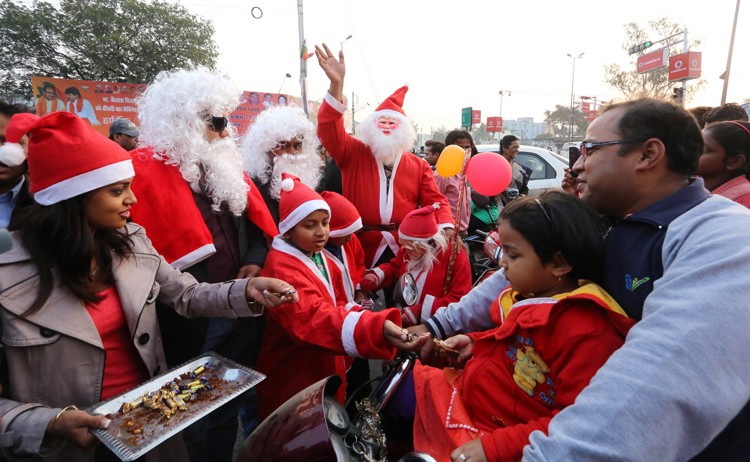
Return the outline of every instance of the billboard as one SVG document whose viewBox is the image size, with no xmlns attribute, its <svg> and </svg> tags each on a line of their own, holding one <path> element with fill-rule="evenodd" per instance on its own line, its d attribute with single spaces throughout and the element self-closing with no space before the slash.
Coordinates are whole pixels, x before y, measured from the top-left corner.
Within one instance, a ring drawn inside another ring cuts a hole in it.
<svg viewBox="0 0 750 462">
<path fill-rule="evenodd" d="M 121 117 L 127 118 L 137 123 L 137 107 L 134 99 L 146 90 L 146 85 L 135 83 L 117 83 L 98 81 L 89 81 L 32 76 L 31 81 L 35 107 L 37 115 L 43 115 L 50 112 L 63 111 L 74 112 L 82 118 L 87 119 L 97 131 L 104 135 L 109 137 L 109 127 L 113 121 Z"/>
<path fill-rule="evenodd" d="M 701 63 L 702 53 L 690 51 L 673 56 L 669 58 L 669 81 L 681 81 L 698 78 L 701 76 Z"/>
<path fill-rule="evenodd" d="M 503 132 L 503 121 L 502 117 L 487 117 L 486 128 L 486 132 Z"/>
<path fill-rule="evenodd" d="M 472 110 L 471 113 L 471 123 L 474 124 L 481 124 L 481 111 L 479 110 Z"/>
<path fill-rule="evenodd" d="M 50 112 L 65 111 L 73 112 L 88 120 L 99 133 L 109 137 L 109 126 L 117 119 L 123 117 L 129 119 L 138 125 L 136 98 L 147 89 L 147 85 L 135 83 L 120 83 L 52 78 L 33 76 L 31 80 L 35 107 L 38 115 L 43 115 Z M 269 107 L 283 105 L 289 106 L 302 104 L 299 97 L 283 94 L 254 91 L 244 91 L 240 98 L 240 104 L 228 117 L 232 125 L 236 127 L 239 135 L 244 134 L 248 127 L 254 123 L 259 113 Z M 308 102 L 308 115 L 312 121 L 316 121 L 320 102 Z"/>
<path fill-rule="evenodd" d="M 669 52 L 667 48 L 661 48 L 661 49 L 642 55 L 637 58 L 637 73 L 641 73 L 667 66 L 669 59 Z"/>
</svg>

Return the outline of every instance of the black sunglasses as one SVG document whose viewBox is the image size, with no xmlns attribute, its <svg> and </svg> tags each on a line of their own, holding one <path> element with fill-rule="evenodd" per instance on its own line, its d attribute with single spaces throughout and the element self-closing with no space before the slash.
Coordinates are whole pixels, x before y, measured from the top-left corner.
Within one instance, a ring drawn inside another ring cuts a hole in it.
<svg viewBox="0 0 750 462">
<path fill-rule="evenodd" d="M 228 126 L 228 119 L 225 117 L 205 116 L 204 120 L 211 130 L 220 133 L 224 131 Z"/>
<path fill-rule="evenodd" d="M 592 153 L 597 149 L 604 146 L 625 144 L 632 143 L 639 143 L 639 141 L 627 140 L 612 140 L 614 141 L 594 142 L 582 142 L 580 149 L 581 156 L 584 160 Z"/>
</svg>

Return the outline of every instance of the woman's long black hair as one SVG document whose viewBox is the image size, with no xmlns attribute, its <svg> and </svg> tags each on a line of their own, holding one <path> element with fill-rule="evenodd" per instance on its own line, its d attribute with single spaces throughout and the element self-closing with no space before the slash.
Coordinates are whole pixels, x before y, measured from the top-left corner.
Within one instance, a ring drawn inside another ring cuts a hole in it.
<svg viewBox="0 0 750 462">
<path fill-rule="evenodd" d="M 9 229 L 17 232 L 21 242 L 39 269 L 39 291 L 34 302 L 23 316 L 27 316 L 40 310 L 49 297 L 55 285 L 53 269 L 57 270 L 60 283 L 84 303 L 94 303 L 102 300 L 97 295 L 92 285 L 91 262 L 95 258 L 97 262 L 96 272 L 106 276 L 106 283 L 115 283 L 112 273 L 113 253 L 123 258 L 132 256 L 132 244 L 128 235 L 121 230 L 109 229 L 101 229 L 92 234 L 91 229 L 85 217 L 84 205 L 91 192 L 47 206 L 34 203 L 15 210 L 13 220 Z"/>
</svg>

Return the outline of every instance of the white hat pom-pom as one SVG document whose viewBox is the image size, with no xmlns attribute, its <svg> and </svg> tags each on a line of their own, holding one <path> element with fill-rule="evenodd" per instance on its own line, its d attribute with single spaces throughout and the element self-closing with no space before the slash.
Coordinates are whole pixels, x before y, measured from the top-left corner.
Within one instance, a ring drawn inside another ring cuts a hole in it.
<svg viewBox="0 0 750 462">
<path fill-rule="evenodd" d="M 294 182 L 291 178 L 287 178 L 283 180 L 282 181 L 280 185 L 280 186 L 283 191 L 289 192 L 293 190 L 294 188 Z"/>
<path fill-rule="evenodd" d="M 10 167 L 12 167 L 20 165 L 26 160 L 26 156 L 22 146 L 17 143 L 5 143 L 0 149 L 0 162 Z"/>
<path fill-rule="evenodd" d="M 436 210 L 440 209 L 440 203 L 438 202 L 434 202 L 436 203 L 433 203 L 432 207 Z"/>
</svg>

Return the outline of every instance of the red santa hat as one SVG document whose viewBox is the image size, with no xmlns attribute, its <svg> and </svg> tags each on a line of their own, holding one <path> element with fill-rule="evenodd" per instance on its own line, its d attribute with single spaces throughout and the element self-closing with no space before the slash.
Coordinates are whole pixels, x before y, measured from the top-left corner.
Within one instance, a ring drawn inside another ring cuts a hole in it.
<svg viewBox="0 0 750 462">
<path fill-rule="evenodd" d="M 6 142 L 0 148 L 0 161 L 7 166 L 12 167 L 20 165 L 26 160 L 26 154 L 23 148 L 20 144 L 20 140 L 26 135 L 27 127 L 31 125 L 37 121 L 40 117 L 33 114 L 27 113 L 20 113 L 12 116 L 11 120 L 6 129 Z"/>
<path fill-rule="evenodd" d="M 28 149 L 29 189 L 34 195 L 35 201 L 42 205 L 51 205 L 116 182 L 134 176 L 134 170 L 129 153 L 120 146 L 97 132 L 90 123 L 71 113 L 61 111 L 38 117 L 31 114 L 17 114 L 12 117 L 6 132 L 6 138 L 12 143 L 18 143 L 25 133 L 29 135 Z"/>
<path fill-rule="evenodd" d="M 318 193 L 302 183 L 296 176 L 286 173 L 282 173 L 281 192 L 280 196 L 279 209 L 280 219 L 278 228 L 281 235 L 283 235 L 312 213 L 318 210 L 326 210 L 330 215 L 331 211 L 329 206 Z"/>
<path fill-rule="evenodd" d="M 405 117 L 406 115 L 403 109 L 404 98 L 406 93 L 408 90 L 408 86 L 404 85 L 398 89 L 377 107 L 374 113 L 383 116 L 393 116 L 399 113 L 401 117 Z"/>
<path fill-rule="evenodd" d="M 405 216 L 400 225 L 398 234 L 400 238 L 411 240 L 430 240 L 439 232 L 435 213 L 439 208 L 439 202 L 435 204 L 417 209 L 410 212 Z"/>
<path fill-rule="evenodd" d="M 353 233 L 363 228 L 361 217 L 355 206 L 343 196 L 335 192 L 328 191 L 324 191 L 320 194 L 332 211 L 329 222 L 330 228 L 330 237 L 342 237 Z"/>
</svg>

